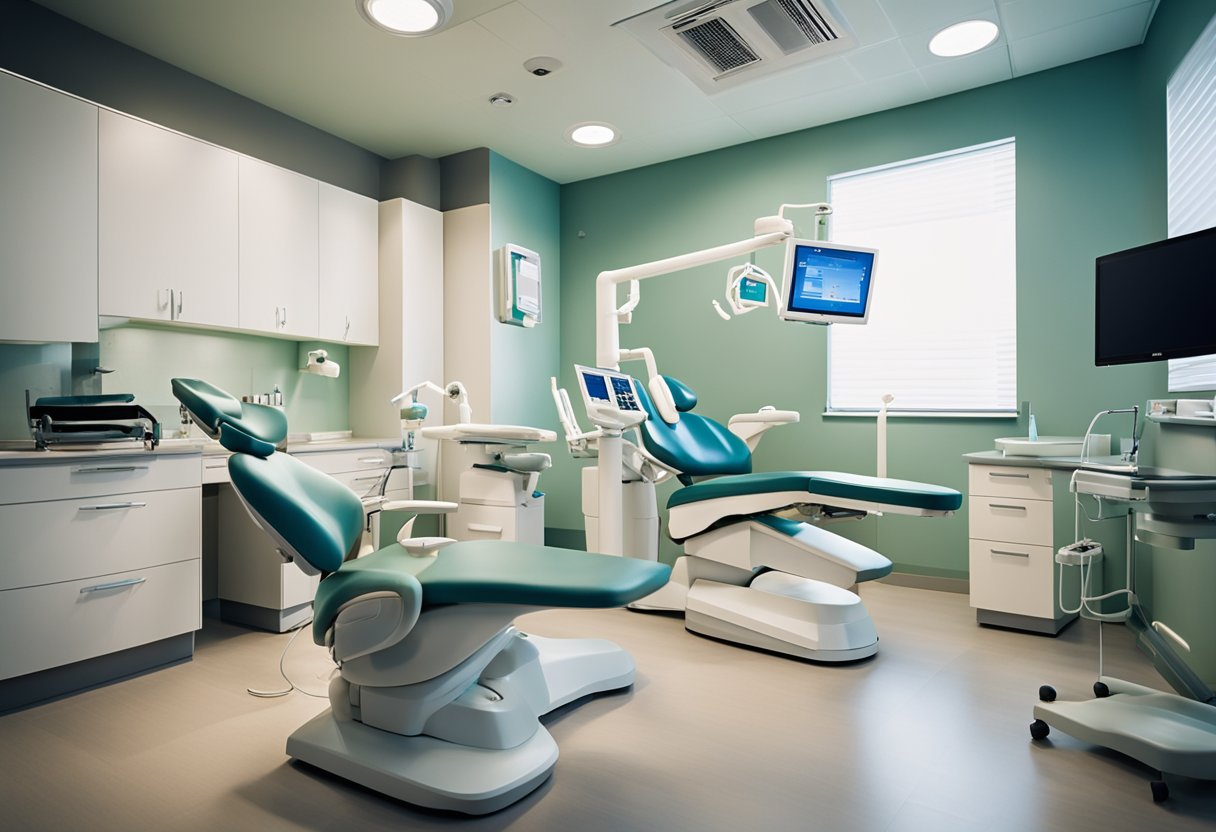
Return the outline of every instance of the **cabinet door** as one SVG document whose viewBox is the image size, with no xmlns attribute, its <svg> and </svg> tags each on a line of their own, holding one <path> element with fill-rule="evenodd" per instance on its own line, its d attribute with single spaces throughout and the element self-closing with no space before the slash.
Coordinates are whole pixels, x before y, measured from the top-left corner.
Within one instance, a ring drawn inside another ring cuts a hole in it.
<svg viewBox="0 0 1216 832">
<path fill-rule="evenodd" d="M 378 204 L 375 200 L 325 183 L 320 183 L 320 339 L 326 341 L 373 345 L 378 344 Z"/>
<path fill-rule="evenodd" d="M 35 341 L 97 341 L 97 107 L 0 72 L 0 220 L 0 339 Z"/>
<path fill-rule="evenodd" d="M 298 337 L 316 337 L 318 310 L 318 181 L 263 162 L 242 156 L 239 161 L 239 325 L 241 329 Z"/>
<path fill-rule="evenodd" d="M 104 315 L 237 327 L 237 154 L 123 115 L 101 110 L 99 120 L 99 312 Z"/>
</svg>

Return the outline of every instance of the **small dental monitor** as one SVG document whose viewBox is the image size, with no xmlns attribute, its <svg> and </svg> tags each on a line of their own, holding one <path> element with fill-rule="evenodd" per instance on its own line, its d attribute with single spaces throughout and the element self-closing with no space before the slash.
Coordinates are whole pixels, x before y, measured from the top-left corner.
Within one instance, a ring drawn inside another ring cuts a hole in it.
<svg viewBox="0 0 1216 832">
<path fill-rule="evenodd" d="M 640 411 L 640 407 L 633 384 L 633 379 L 621 373 L 607 370 L 576 365 L 576 372 L 587 404 L 627 411 Z"/>
<path fill-rule="evenodd" d="M 1216 353 L 1216 227 L 1095 258 L 1095 364 L 1099 366 L 1156 361 Z"/>
<path fill-rule="evenodd" d="M 790 239 L 787 244 L 784 273 L 783 294 L 779 315 L 782 319 L 820 324 L 840 323 L 863 324 L 868 321 L 878 250 L 821 241 Z"/>
</svg>

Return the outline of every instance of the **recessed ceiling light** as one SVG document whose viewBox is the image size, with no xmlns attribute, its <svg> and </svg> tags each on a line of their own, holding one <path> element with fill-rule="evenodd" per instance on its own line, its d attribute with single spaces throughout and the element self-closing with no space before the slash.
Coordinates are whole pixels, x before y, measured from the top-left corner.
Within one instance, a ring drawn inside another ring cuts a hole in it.
<svg viewBox="0 0 1216 832">
<path fill-rule="evenodd" d="M 619 139 L 616 130 L 610 125 L 600 122 L 588 122 L 575 125 L 568 131 L 567 136 L 570 141 L 581 146 L 590 147 L 603 147 L 614 143 Z"/>
<path fill-rule="evenodd" d="M 971 20 L 952 25 L 941 30 L 930 40 L 929 49 L 933 54 L 942 57 L 954 57 L 969 54 L 980 50 L 991 44 L 997 38 L 999 31 L 997 25 L 989 20 Z"/>
<path fill-rule="evenodd" d="M 509 106 L 514 103 L 514 99 L 509 93 L 503 92 L 499 92 L 490 96 L 488 100 L 490 104 L 499 107 L 504 107 Z"/>
<path fill-rule="evenodd" d="M 452 0 L 356 0 L 357 7 L 362 15 L 372 24 L 393 34 L 407 37 L 427 35 L 437 31 L 450 21 L 452 14 Z"/>
</svg>

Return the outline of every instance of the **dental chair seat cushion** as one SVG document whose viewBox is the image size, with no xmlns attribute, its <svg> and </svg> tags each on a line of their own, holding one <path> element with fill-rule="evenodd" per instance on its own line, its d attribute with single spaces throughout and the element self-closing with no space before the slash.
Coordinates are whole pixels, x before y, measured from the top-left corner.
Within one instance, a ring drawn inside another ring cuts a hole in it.
<svg viewBox="0 0 1216 832">
<path fill-rule="evenodd" d="M 234 488 L 284 547 L 286 554 L 301 557 L 316 569 L 325 572 L 336 572 L 347 556 L 358 549 L 362 534 L 364 514 L 361 500 L 349 488 L 331 477 L 286 454 L 274 453 L 266 457 L 237 453 L 229 458 L 228 469 Z"/>
<path fill-rule="evenodd" d="M 395 591 L 412 581 L 420 586 L 422 609 L 451 604 L 503 604 L 539 607 L 605 608 L 620 607 L 656 591 L 666 583 L 671 569 L 660 563 L 505 541 L 464 541 L 442 548 L 433 559 L 412 557 L 398 544 L 393 544 L 364 557 L 344 563 L 339 571 L 321 581 L 314 603 L 314 639 L 324 644 L 324 636 L 342 606 L 360 595 L 386 590 Z"/>
<path fill-rule="evenodd" d="M 924 483 L 836 472 L 786 471 L 720 477 L 695 484 L 673 492 L 667 504 L 668 508 L 714 499 L 756 494 L 794 492 L 805 492 L 812 495 L 886 504 L 931 511 L 955 511 L 961 506 L 962 495 L 956 490 Z"/>
</svg>

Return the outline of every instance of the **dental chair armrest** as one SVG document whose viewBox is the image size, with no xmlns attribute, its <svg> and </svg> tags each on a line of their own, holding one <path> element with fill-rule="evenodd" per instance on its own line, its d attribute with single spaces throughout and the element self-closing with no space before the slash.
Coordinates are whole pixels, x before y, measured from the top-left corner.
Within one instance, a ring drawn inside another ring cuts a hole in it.
<svg viewBox="0 0 1216 832">
<path fill-rule="evenodd" d="M 728 430 L 746 443 L 749 449 L 754 452 L 764 432 L 776 426 L 793 423 L 797 423 L 800 419 L 800 414 L 796 411 L 778 410 L 770 406 L 762 408 L 758 412 L 738 414 L 731 417 L 728 423 Z"/>
<path fill-rule="evenodd" d="M 458 507 L 457 503 L 445 501 L 421 500 L 388 500 L 381 505 L 381 511 L 408 511 L 420 514 L 429 514 L 448 513 L 456 511 Z"/>
<path fill-rule="evenodd" d="M 345 661 L 383 649 L 396 643 L 406 636 L 415 625 L 421 612 L 423 593 L 420 582 L 414 575 L 404 571 L 370 568 L 343 568 L 321 581 L 314 603 L 313 637 L 316 643 L 331 647 L 335 660 Z"/>
</svg>

